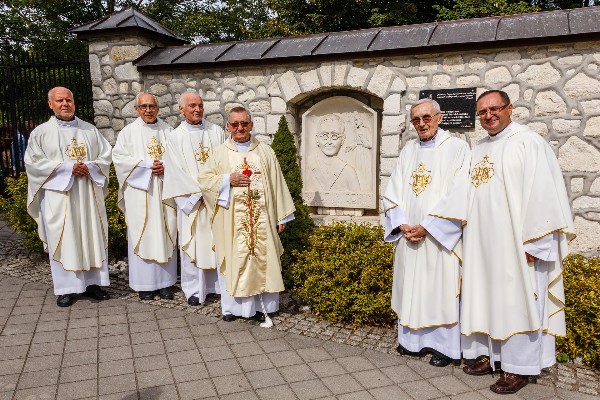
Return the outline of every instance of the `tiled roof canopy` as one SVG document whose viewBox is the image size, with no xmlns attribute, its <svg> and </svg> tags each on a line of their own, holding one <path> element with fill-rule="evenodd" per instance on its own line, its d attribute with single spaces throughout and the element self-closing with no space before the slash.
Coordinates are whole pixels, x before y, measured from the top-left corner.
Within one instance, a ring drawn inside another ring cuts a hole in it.
<svg viewBox="0 0 600 400">
<path fill-rule="evenodd" d="M 276 63 L 306 61 L 335 60 L 342 56 L 356 58 L 466 50 L 471 49 L 494 48 L 522 45 L 534 45 L 591 40 L 600 40 L 600 7 L 589 7 L 571 10 L 564 10 L 507 16 L 402 26 L 281 38 L 187 46 L 173 46 L 153 49 L 136 61 L 138 69 L 183 68 L 212 68 L 216 66 L 239 65 L 241 60 L 246 65 L 262 65 Z"/>
<path fill-rule="evenodd" d="M 156 39 L 170 45 L 179 45 L 189 43 L 188 41 L 180 37 L 157 22 L 134 8 L 127 8 L 109 16 L 97 20 L 71 29 L 70 32 L 74 33 L 81 39 L 88 39 L 92 37 L 123 32 L 131 32 L 138 35 Z"/>
</svg>

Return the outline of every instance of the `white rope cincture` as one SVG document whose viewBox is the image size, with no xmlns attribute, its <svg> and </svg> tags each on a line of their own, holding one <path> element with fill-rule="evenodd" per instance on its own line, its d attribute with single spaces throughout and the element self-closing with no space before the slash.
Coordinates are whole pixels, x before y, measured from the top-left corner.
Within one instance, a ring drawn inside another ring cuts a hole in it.
<svg viewBox="0 0 600 400">
<path fill-rule="evenodd" d="M 260 327 L 265 328 L 270 328 L 274 326 L 273 322 L 270 317 L 269 317 L 263 301 L 262 294 L 258 294 L 260 301 L 262 309 L 262 311 L 265 317 L 265 322 L 260 323 Z"/>
</svg>

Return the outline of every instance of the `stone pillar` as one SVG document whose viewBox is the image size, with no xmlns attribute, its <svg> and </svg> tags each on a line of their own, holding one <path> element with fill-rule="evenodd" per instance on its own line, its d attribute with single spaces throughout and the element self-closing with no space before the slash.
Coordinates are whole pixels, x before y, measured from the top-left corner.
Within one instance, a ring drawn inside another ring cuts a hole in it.
<svg viewBox="0 0 600 400">
<path fill-rule="evenodd" d="M 143 81 L 133 61 L 141 56 L 153 47 L 162 45 L 162 43 L 137 36 L 126 36 L 120 35 L 89 38 L 89 56 L 93 95 L 94 123 L 108 141 L 114 145 L 118 132 L 130 121 L 137 116 L 133 108 L 135 96 L 144 89 Z"/>
</svg>

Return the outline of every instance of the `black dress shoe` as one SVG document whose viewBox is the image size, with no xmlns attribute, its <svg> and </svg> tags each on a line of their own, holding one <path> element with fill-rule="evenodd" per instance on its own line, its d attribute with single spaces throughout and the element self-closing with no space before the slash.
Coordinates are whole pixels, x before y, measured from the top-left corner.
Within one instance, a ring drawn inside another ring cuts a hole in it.
<svg viewBox="0 0 600 400">
<path fill-rule="evenodd" d="M 437 367 L 445 367 L 452 363 L 452 359 L 449 358 L 444 356 L 443 358 L 442 356 L 435 354 L 433 354 L 429 362 L 429 364 Z"/>
<path fill-rule="evenodd" d="M 161 299 L 172 300 L 174 299 L 174 295 L 172 291 L 167 287 L 165 288 L 163 288 L 158 291 L 158 294 Z"/>
<path fill-rule="evenodd" d="M 414 357 L 421 357 L 425 354 L 422 350 L 418 352 L 413 352 L 408 350 L 401 345 L 399 343 L 397 349 L 397 352 L 402 355 L 406 355 Z"/>
<path fill-rule="evenodd" d="M 71 294 L 66 294 L 62 295 L 57 296 L 57 306 L 62 307 L 68 307 L 72 305 L 74 300 L 74 296 Z"/>
<path fill-rule="evenodd" d="M 222 316 L 223 321 L 230 322 L 235 321 L 237 317 L 235 315 L 231 314 L 226 314 Z"/>
<path fill-rule="evenodd" d="M 106 300 L 110 299 L 110 295 L 105 291 L 101 289 L 98 285 L 91 285 L 86 288 L 86 291 L 82 293 L 82 296 L 88 297 L 97 300 Z"/>
<path fill-rule="evenodd" d="M 155 293 L 152 291 L 140 291 L 139 294 L 139 298 L 142 300 L 153 300 L 154 298 Z"/>
<path fill-rule="evenodd" d="M 187 301 L 188 304 L 192 306 L 196 306 L 200 305 L 200 302 L 199 298 L 195 296 L 191 296 Z"/>
<path fill-rule="evenodd" d="M 262 323 L 266 321 L 265 314 L 261 312 L 257 311 L 253 317 L 254 320 Z"/>
</svg>

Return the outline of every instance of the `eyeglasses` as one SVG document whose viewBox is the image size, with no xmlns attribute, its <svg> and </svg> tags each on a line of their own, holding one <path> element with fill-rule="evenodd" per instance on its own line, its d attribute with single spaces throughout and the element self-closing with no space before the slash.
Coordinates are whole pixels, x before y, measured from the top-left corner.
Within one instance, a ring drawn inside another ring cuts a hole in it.
<svg viewBox="0 0 600 400">
<path fill-rule="evenodd" d="M 228 123 L 232 128 L 236 129 L 241 126 L 243 128 L 248 128 L 251 123 L 252 122 L 245 121 L 243 122 L 238 122 Z"/>
<path fill-rule="evenodd" d="M 509 103 L 506 104 L 501 106 L 495 106 L 487 108 L 482 110 L 476 111 L 476 115 L 480 118 L 486 116 L 488 112 L 493 115 L 497 114 L 511 104 Z"/>
<path fill-rule="evenodd" d="M 157 105 L 141 104 L 143 105 L 138 105 L 135 107 L 143 111 L 150 110 L 150 111 L 154 111 L 158 109 L 158 107 Z"/>
<path fill-rule="evenodd" d="M 417 125 L 420 124 L 420 121 L 423 121 L 423 123 L 427 124 L 431 122 L 435 116 L 436 116 L 441 113 L 437 113 L 432 116 L 430 115 L 425 115 L 421 117 L 416 117 L 411 119 L 410 121 L 413 125 Z"/>
<path fill-rule="evenodd" d="M 322 140 L 326 142 L 335 141 L 339 140 L 339 139 L 344 137 L 344 135 L 339 133 L 331 132 L 323 132 L 318 134 L 318 135 Z"/>
</svg>

